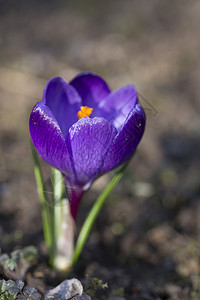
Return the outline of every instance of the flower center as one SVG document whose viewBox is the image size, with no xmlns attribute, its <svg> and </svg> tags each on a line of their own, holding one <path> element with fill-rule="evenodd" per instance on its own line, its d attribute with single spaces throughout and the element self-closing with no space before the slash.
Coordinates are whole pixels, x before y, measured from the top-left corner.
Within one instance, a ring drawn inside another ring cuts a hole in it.
<svg viewBox="0 0 200 300">
<path fill-rule="evenodd" d="M 86 106 L 82 106 L 81 105 L 80 110 L 77 114 L 78 118 L 80 119 L 87 116 L 89 117 L 91 114 L 93 110 L 94 109 Z"/>
</svg>

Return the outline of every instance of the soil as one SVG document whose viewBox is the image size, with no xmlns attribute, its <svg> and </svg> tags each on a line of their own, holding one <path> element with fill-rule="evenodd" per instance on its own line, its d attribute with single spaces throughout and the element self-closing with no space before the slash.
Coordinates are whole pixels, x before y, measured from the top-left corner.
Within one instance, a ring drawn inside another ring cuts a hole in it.
<svg viewBox="0 0 200 300">
<path fill-rule="evenodd" d="M 199 89 L 200 71 L 199 48 L 200 2 L 194 0 L 170 2 L 166 0 L 140 1 L 118 0 L 50 1 L 0 0 L 0 7 L 0 188 L 0 253 L 9 253 L 13 250 L 31 245 L 38 247 L 40 255 L 37 264 L 29 270 L 26 276 L 26 282 L 36 287 L 43 292 L 47 287 L 59 284 L 60 280 L 55 272 L 48 267 L 46 251 L 43 238 L 40 206 L 33 171 L 33 165 L 29 145 L 28 118 L 34 104 L 41 98 L 45 84 L 50 78 L 59 75 L 70 81 L 77 73 L 88 70 L 98 73 L 115 89 L 127 84 L 134 84 L 138 89 L 141 103 L 145 109 L 147 117 L 146 131 L 141 143 L 123 179 L 108 200 L 99 216 L 78 262 L 69 278 L 76 277 L 87 285 L 95 276 L 108 284 L 108 288 L 100 292 L 97 299 L 107 299 L 112 296 L 128 299 L 166 299 L 179 300 L 200 299 L 200 242 L 200 173 L 200 123 L 199 119 L 200 105 L 199 101 L 200 95 Z M 98 180 L 84 197 L 79 210 L 77 225 L 78 231 L 90 207 L 112 175 L 108 174 Z M 50 179 L 47 171 L 45 180 Z M 44 170 L 49 168 L 43 163 Z"/>
</svg>

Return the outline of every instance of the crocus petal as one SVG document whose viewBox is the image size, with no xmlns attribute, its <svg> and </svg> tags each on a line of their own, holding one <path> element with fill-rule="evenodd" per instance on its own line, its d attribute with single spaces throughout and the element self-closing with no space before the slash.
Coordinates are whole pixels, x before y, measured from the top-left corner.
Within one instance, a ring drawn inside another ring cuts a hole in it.
<svg viewBox="0 0 200 300">
<path fill-rule="evenodd" d="M 79 95 L 75 89 L 70 85 L 66 81 L 59 77 L 55 77 L 49 81 L 44 91 L 43 99 L 45 104 L 49 107 L 56 119 L 65 138 L 69 128 L 78 120 L 77 115 L 81 105 L 81 99 Z"/>
<path fill-rule="evenodd" d="M 38 152 L 44 160 L 54 167 L 68 174 L 68 176 L 73 177 L 73 173 L 72 171 L 70 159 L 64 137 L 57 122 L 50 109 L 41 101 L 36 104 L 31 113 L 29 123 L 30 134 L 34 145 Z"/>
<path fill-rule="evenodd" d="M 138 97 L 137 92 L 134 86 L 133 85 L 130 85 L 123 87 L 112 92 L 105 98 L 100 102 L 93 115 L 97 115 L 105 118 L 113 124 L 113 125 L 117 128 L 118 132 L 124 123 L 129 113 L 135 106 L 138 102 Z"/>
<path fill-rule="evenodd" d="M 110 90 L 106 82 L 99 76 L 93 73 L 86 72 L 80 74 L 73 79 L 70 83 L 77 91 L 79 94 L 82 100 L 83 105 L 85 105 L 92 108 L 95 108 L 99 102 L 107 96 L 110 92 Z"/>
<path fill-rule="evenodd" d="M 145 127 L 145 115 L 144 111 L 138 103 L 133 110 L 129 114 L 122 128 L 115 138 L 107 154 L 102 167 L 100 173 L 104 173 L 109 171 L 115 168 L 129 159 L 134 152 L 143 135 Z"/>
<path fill-rule="evenodd" d="M 70 128 L 69 133 L 66 140 L 69 149 L 71 147 L 70 154 L 72 158 L 75 175 L 77 184 L 79 187 L 83 187 L 83 189 L 87 189 L 96 175 L 97 175 L 102 166 L 104 160 L 109 148 L 112 143 L 115 136 L 117 132 L 113 125 L 106 120 L 102 118 L 94 118 L 84 117 L 77 122 Z"/>
</svg>

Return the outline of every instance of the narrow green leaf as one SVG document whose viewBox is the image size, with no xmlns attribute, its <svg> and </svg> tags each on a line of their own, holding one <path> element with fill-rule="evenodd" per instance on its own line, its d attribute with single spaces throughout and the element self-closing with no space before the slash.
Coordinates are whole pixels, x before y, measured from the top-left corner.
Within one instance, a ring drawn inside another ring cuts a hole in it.
<svg viewBox="0 0 200 300">
<path fill-rule="evenodd" d="M 40 166 L 37 152 L 32 142 L 30 141 L 31 148 L 33 160 L 34 162 L 34 170 L 38 191 L 38 192 L 42 208 L 42 214 L 43 228 L 45 241 L 50 252 L 50 259 L 51 259 L 53 255 L 52 250 L 53 252 L 53 237 L 51 219 L 51 214 L 50 209 L 48 203 L 47 195 L 44 188 L 42 174 Z"/>
<path fill-rule="evenodd" d="M 83 248 L 90 232 L 95 221 L 105 201 L 111 192 L 118 183 L 122 177 L 127 166 L 129 162 L 128 160 L 122 167 L 115 175 L 113 178 L 102 193 L 98 198 L 94 204 L 88 215 L 85 220 L 80 231 L 76 244 L 74 253 L 73 258 L 73 264 L 75 264 L 76 263 Z"/>
</svg>

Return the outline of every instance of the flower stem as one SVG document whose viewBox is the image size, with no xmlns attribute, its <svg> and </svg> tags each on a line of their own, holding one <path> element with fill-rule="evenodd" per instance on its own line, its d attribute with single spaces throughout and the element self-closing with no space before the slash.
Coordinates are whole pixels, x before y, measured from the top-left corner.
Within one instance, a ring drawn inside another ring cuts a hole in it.
<svg viewBox="0 0 200 300">
<path fill-rule="evenodd" d="M 61 220 L 62 210 L 62 203 L 61 203 L 63 198 L 64 190 L 63 180 L 61 172 L 54 168 L 50 168 L 52 169 L 52 179 L 53 199 L 53 215 L 52 217 L 53 221 L 54 233 L 55 243 L 61 231 L 61 224 L 62 218 Z"/>
<path fill-rule="evenodd" d="M 68 199 L 64 198 L 65 190 L 64 182 L 63 177 L 60 171 L 52 167 L 52 175 L 53 197 L 53 215 L 54 237 L 54 250 L 53 267 L 59 271 L 67 273 L 71 269 L 72 263 L 72 257 L 74 249 L 75 222 L 71 215 L 69 202 Z"/>
<path fill-rule="evenodd" d="M 83 248 L 85 244 L 89 234 L 96 219 L 105 201 L 111 192 L 118 183 L 122 177 L 127 166 L 129 162 L 128 160 L 122 167 L 115 175 L 113 178 L 102 193 L 98 198 L 90 211 L 83 224 L 78 237 L 75 248 L 72 261 L 74 265 L 76 263 Z"/>
<path fill-rule="evenodd" d="M 63 273 L 67 273 L 71 270 L 72 264 L 72 259 L 74 248 L 75 225 L 75 222 L 71 214 L 70 207 L 68 199 L 64 198 L 66 199 L 62 199 L 60 213 L 61 211 L 60 217 L 61 219 L 59 231 L 55 228 L 58 233 L 56 237 L 54 254 L 53 267 L 58 270 L 58 271 Z"/>
</svg>

